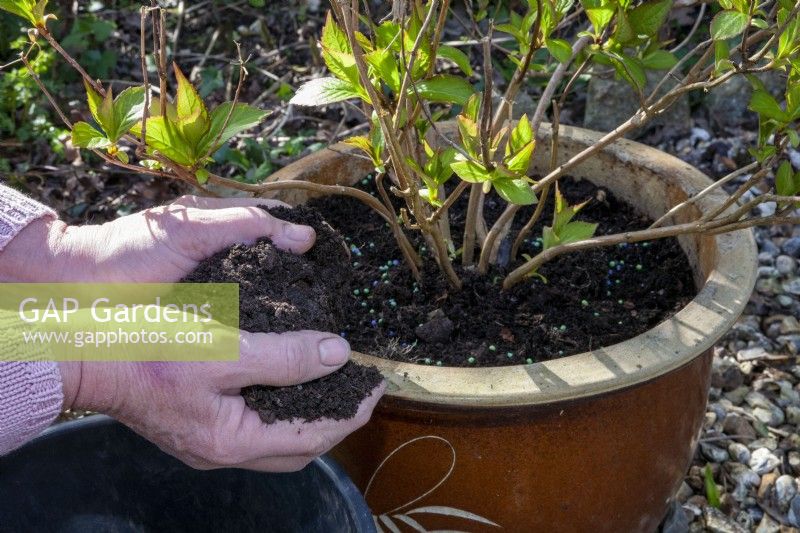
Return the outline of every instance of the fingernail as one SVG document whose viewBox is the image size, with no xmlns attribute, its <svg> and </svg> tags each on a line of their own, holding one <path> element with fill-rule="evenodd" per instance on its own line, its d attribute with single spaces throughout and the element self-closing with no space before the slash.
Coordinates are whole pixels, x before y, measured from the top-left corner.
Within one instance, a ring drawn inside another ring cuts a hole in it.
<svg viewBox="0 0 800 533">
<path fill-rule="evenodd" d="M 313 228 L 306 226 L 286 223 L 283 228 L 283 235 L 289 239 L 296 242 L 308 242 L 313 237 Z"/>
<path fill-rule="evenodd" d="M 320 359 L 323 365 L 330 366 L 339 366 L 343 364 L 348 360 L 350 353 L 350 347 L 347 341 L 338 337 L 331 337 L 321 341 L 319 345 Z"/>
</svg>

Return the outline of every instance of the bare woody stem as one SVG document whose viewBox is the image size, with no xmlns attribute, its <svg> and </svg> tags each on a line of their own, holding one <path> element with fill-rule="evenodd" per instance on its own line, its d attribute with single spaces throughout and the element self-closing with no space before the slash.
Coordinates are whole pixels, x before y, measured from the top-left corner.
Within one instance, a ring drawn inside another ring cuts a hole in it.
<svg viewBox="0 0 800 533">
<path fill-rule="evenodd" d="M 638 128 L 647 122 L 658 113 L 663 111 L 672 105 L 678 98 L 691 91 L 701 89 L 710 89 L 723 83 L 735 75 L 751 72 L 760 72 L 768 69 L 772 63 L 763 66 L 726 72 L 713 80 L 702 82 L 694 81 L 701 77 L 710 75 L 709 67 L 701 72 L 702 66 L 710 53 L 713 49 L 709 47 L 701 60 L 694 66 L 683 80 L 683 84 L 673 89 L 653 103 L 639 110 L 627 120 L 616 128 L 602 137 L 598 142 L 580 152 L 542 178 L 534 187 L 535 192 L 539 191 L 560 178 L 571 169 L 626 134 Z"/>
<path fill-rule="evenodd" d="M 469 182 L 461 181 L 459 183 L 442 204 L 433 214 L 429 219 L 430 224 L 437 222 L 460 197 L 463 192 L 470 186 Z"/>
<path fill-rule="evenodd" d="M 397 102 L 396 112 L 393 123 L 396 128 L 398 124 L 404 108 L 412 79 L 413 70 L 421 45 L 427 37 L 427 31 L 433 19 L 433 15 L 436 11 L 438 4 L 438 0 L 432 0 L 429 10 L 411 50 L 405 67 L 406 71 L 401 84 Z"/>
<path fill-rule="evenodd" d="M 36 84 L 46 97 L 51 105 L 57 113 L 62 121 L 69 129 L 72 129 L 72 124 L 54 98 L 34 70 L 28 59 L 28 55 L 36 45 L 34 44 L 24 53 L 20 54 L 20 59 L 24 64 L 29 74 Z"/>
<path fill-rule="evenodd" d="M 666 221 L 675 216 L 687 208 L 693 205 L 724 185 L 747 173 L 752 171 L 760 166 L 758 162 L 754 162 L 735 171 L 716 181 L 700 192 L 683 202 L 675 206 L 653 223 L 650 227 L 653 229 L 663 225 Z"/>
<path fill-rule="evenodd" d="M 499 105 L 494 117 L 494 124 L 493 128 L 495 132 L 500 129 L 501 125 L 509 118 L 509 111 L 512 103 L 516 97 L 528 73 L 533 56 L 540 47 L 539 38 L 543 9 L 542 0 L 536 0 L 537 6 L 537 15 L 531 30 L 528 50 L 515 71 L 513 76 Z"/>
<path fill-rule="evenodd" d="M 218 144 L 223 134 L 229 123 L 239 99 L 244 82 L 248 74 L 247 70 L 245 67 L 245 61 L 241 54 L 241 48 L 239 43 L 235 42 L 237 51 L 239 70 L 239 77 L 232 102 L 219 132 L 213 142 L 210 146 L 209 151 L 206 155 L 209 156 L 214 149 Z"/>
<path fill-rule="evenodd" d="M 160 112 L 162 117 L 166 117 L 167 109 L 167 87 L 166 52 L 166 39 L 164 26 L 165 20 L 163 10 L 157 6 L 156 0 L 151 0 L 151 4 L 153 8 L 153 30 L 154 52 L 159 80 L 159 84 Z"/>
<path fill-rule="evenodd" d="M 528 72 L 534 54 L 540 46 L 539 35 L 541 27 L 542 7 L 542 0 L 537 0 L 537 15 L 531 30 L 529 44 L 526 53 L 514 73 L 494 115 L 492 129 L 492 133 L 496 133 L 508 118 L 511 105 L 522 85 Z M 462 258 L 464 265 L 469 265 L 473 263 L 474 257 L 475 241 L 479 224 L 485 225 L 482 215 L 482 208 L 484 195 L 480 184 L 473 184 L 471 188 L 467 209 L 463 241 Z M 483 262 L 487 241 L 491 232 L 490 230 L 483 239 L 481 250 L 481 261 Z M 487 264 L 492 250 L 488 250 L 485 263 Z"/>
<path fill-rule="evenodd" d="M 143 153 L 147 137 L 146 131 L 149 115 L 149 111 L 151 103 L 150 96 L 150 89 L 146 58 L 147 54 L 146 41 L 146 23 L 148 10 L 146 6 L 142 6 L 140 10 L 140 66 L 143 78 L 144 94 L 144 105 L 141 125 L 142 125 L 141 133 L 142 151 Z"/>
<path fill-rule="evenodd" d="M 462 284 L 450 261 L 446 244 L 438 225 L 428 223 L 426 211 L 418 192 L 417 183 L 407 165 L 403 145 L 397 137 L 396 130 L 387 110 L 383 108 L 380 97 L 371 82 L 361 47 L 356 37 L 359 4 L 359 0 L 351 0 L 348 7 L 346 0 L 336 0 L 341 2 L 342 22 L 351 48 L 362 85 L 366 90 L 376 114 L 386 141 L 387 149 L 404 198 L 417 223 L 435 251 L 437 262 L 453 288 L 460 289 Z M 426 19 L 429 25 L 432 16 L 430 12 Z M 407 93 L 401 91 L 399 99 Z"/>
<path fill-rule="evenodd" d="M 701 76 L 709 74 L 705 71 L 701 71 L 703 63 L 708 57 L 708 49 L 701 60 L 693 67 L 683 80 L 683 84 L 673 89 L 652 104 L 638 110 L 633 116 L 593 144 L 577 154 L 561 165 L 552 170 L 534 186 L 534 192 L 539 192 L 561 178 L 565 173 L 629 132 L 634 130 L 648 121 L 657 113 L 662 111 L 672 105 L 680 96 L 693 90 L 711 88 L 723 83 L 732 76 L 744 72 L 760 71 L 766 67 L 753 68 L 740 71 L 729 71 L 713 80 L 706 82 L 695 82 Z M 487 236 L 484 246 L 495 241 L 511 221 L 519 206 L 509 205 L 497 220 Z M 508 275 L 507 279 L 513 277 L 510 286 L 520 281 L 521 277 L 517 270 Z M 488 269 L 488 259 L 484 268 Z M 529 272 L 533 269 L 529 268 L 525 272 Z"/>
<path fill-rule="evenodd" d="M 514 217 L 519 210 L 521 206 L 509 204 L 487 234 L 482 244 L 480 261 L 478 267 L 480 273 L 485 274 L 488 270 L 490 262 L 494 260 L 499 244 L 510 230 Z M 533 132 L 537 131 L 544 117 L 544 112 L 559 85 L 563 80 L 569 66 L 575 58 L 589 43 L 591 39 L 588 35 L 578 39 L 573 45 L 570 60 L 559 65 L 543 91 L 531 122 Z M 543 206 L 538 206 L 533 218 L 526 226 L 528 232 L 541 214 Z M 517 237 L 514 247 L 518 250 L 523 238 Z M 534 40 L 538 35 L 538 24 L 534 24 L 537 28 Z M 535 41 L 531 41 L 532 49 L 539 48 L 534 46 Z M 539 2 L 539 9 L 541 9 L 541 2 Z M 502 118 L 499 114 L 497 118 Z"/>
<path fill-rule="evenodd" d="M 389 222 L 393 216 L 380 201 L 366 192 L 356 188 L 339 185 L 325 185 L 301 180 L 291 181 L 280 181 L 255 184 L 248 184 L 216 175 L 212 173 L 209 177 L 209 183 L 258 195 L 283 190 L 304 190 L 321 194 L 350 196 L 366 204 L 382 217 L 385 221 Z"/>
<path fill-rule="evenodd" d="M 569 61 L 559 64 L 550 79 L 541 96 L 531 121 L 531 125 L 534 132 L 537 131 L 540 125 L 543 120 L 545 111 L 554 95 L 556 90 L 567 73 L 569 66 L 578 54 L 588 45 L 591 40 L 590 36 L 587 35 L 580 38 L 573 44 L 571 57 Z"/>
<path fill-rule="evenodd" d="M 696 222 L 645 230 L 603 236 L 553 247 L 542 252 L 510 273 L 503 282 L 503 289 L 508 290 L 526 278 L 530 273 L 535 271 L 545 263 L 565 254 L 584 250 L 617 245 L 623 243 L 634 243 L 688 234 L 701 233 L 718 234 L 759 225 L 792 224 L 800 223 L 800 217 L 795 216 L 779 217 L 762 217 L 740 221 L 726 219 L 727 222 L 712 221 L 703 223 Z"/>
<path fill-rule="evenodd" d="M 105 96 L 105 89 L 85 71 L 81 65 L 65 50 L 45 27 L 39 27 L 37 29 L 39 33 L 64 59 L 73 69 L 77 71 L 82 78 L 87 83 L 98 93 L 102 96 Z"/>
<path fill-rule="evenodd" d="M 491 117 L 492 110 L 493 71 L 492 66 L 491 53 L 492 25 L 490 24 L 489 30 L 486 36 L 482 39 L 483 51 L 483 70 L 484 86 L 481 105 L 481 115 L 479 123 L 480 133 L 480 143 L 483 166 L 490 171 L 495 169 L 490 155 L 493 132 L 493 126 Z"/>
<path fill-rule="evenodd" d="M 470 192 L 468 201 L 463 239 L 462 254 L 462 264 L 465 266 L 471 265 L 474 259 L 476 236 L 476 228 L 478 223 L 479 209 L 479 205 L 483 198 L 482 189 L 480 184 L 472 184 L 470 187 Z"/>
<path fill-rule="evenodd" d="M 754 174 L 741 186 L 721 205 L 714 210 L 703 215 L 700 220 L 704 222 L 714 219 L 731 206 L 735 204 L 749 189 L 756 185 L 765 178 L 769 171 L 769 167 L 767 166 Z"/>
</svg>

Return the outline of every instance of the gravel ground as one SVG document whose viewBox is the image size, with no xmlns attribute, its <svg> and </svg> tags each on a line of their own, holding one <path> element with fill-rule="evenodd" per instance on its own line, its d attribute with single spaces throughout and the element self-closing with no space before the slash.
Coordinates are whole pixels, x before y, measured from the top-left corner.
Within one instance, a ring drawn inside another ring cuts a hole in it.
<svg viewBox="0 0 800 533">
<path fill-rule="evenodd" d="M 797 531 L 800 526 L 800 496 L 798 480 L 800 473 L 800 367 L 797 356 L 800 351 L 800 277 L 797 270 L 800 253 L 800 227 L 757 228 L 756 235 L 760 253 L 757 286 L 743 315 L 727 335 L 715 346 L 711 388 L 699 446 L 662 529 L 668 533 L 708 531 L 723 533 L 755 530 L 760 533 Z M 663 148 L 697 166 L 712 176 L 719 176 L 730 171 L 752 139 L 752 133 L 740 131 L 726 137 L 713 137 L 705 128 L 693 128 L 692 134 L 674 142 L 658 143 Z M 706 488 L 706 468 L 712 476 L 720 502 L 716 507 L 711 505 L 714 491 Z M 800 162 L 800 153 L 791 155 L 794 163 Z M 765 205 L 763 214 L 768 214 L 775 206 Z"/>
</svg>

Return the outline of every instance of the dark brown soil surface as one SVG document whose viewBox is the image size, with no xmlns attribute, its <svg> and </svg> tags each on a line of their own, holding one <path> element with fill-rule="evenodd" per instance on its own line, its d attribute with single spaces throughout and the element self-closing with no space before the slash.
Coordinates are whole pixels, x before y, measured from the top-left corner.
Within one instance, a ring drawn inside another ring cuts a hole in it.
<svg viewBox="0 0 800 533">
<path fill-rule="evenodd" d="M 340 331 L 356 350 L 402 361 L 449 366 L 498 366 L 532 362 L 561 357 L 620 342 L 646 331 L 684 306 L 696 293 L 688 260 L 674 239 L 599 249 L 563 256 L 543 266 L 541 273 L 548 281 L 532 278 L 508 291 L 499 289 L 503 275 L 520 262 L 493 270 L 488 277 L 480 278 L 471 270 L 457 269 L 465 284 L 460 292 L 451 291 L 430 259 L 421 283 L 416 283 L 401 261 L 401 256 L 383 220 L 354 200 L 338 197 L 318 200 L 312 204 L 344 235 L 352 254 L 348 294 L 337 311 L 343 320 Z M 608 192 L 585 181 L 566 181 L 563 192 L 571 203 L 592 200 L 576 219 L 600 222 L 600 234 L 645 228 L 651 222 Z M 535 255 L 541 248 L 541 226 L 552 221 L 552 205 L 547 206 L 544 215 L 520 253 Z M 455 246 L 459 248 L 466 196 L 451 209 Z M 484 210 L 489 224 L 498 216 L 504 205 L 494 197 L 488 196 Z M 532 208 L 519 211 L 516 222 L 520 227 L 532 214 Z M 412 235 L 421 253 L 431 259 L 417 235 Z M 374 192 L 371 180 L 363 180 L 361 187 Z"/>
<path fill-rule="evenodd" d="M 246 388 L 242 392 L 248 407 L 257 411 L 262 421 L 269 424 L 277 420 L 301 419 L 311 421 L 325 418 L 335 420 L 353 419 L 361 402 L 379 385 L 383 378 L 375 367 L 360 365 L 351 361 L 335 372 L 324 377 L 308 383 L 287 387 L 277 387 L 255 386 Z"/>
<path fill-rule="evenodd" d="M 235 245 L 202 262 L 184 281 L 189 282 L 237 282 L 240 287 L 240 329 L 251 332 L 282 332 L 309 329 L 325 331 L 339 331 L 341 306 L 348 293 L 349 253 L 342 238 L 312 209 L 302 207 L 295 209 L 275 208 L 268 211 L 282 219 L 314 226 L 317 233 L 317 244 L 312 250 L 301 256 L 279 250 L 267 239 L 261 239 L 253 245 Z M 325 418 L 339 420 L 353 418 L 361 401 L 383 380 L 377 369 L 350 362 L 332 374 L 305 384 L 288 387 L 255 386 L 244 389 L 242 393 L 248 406 L 257 411 L 265 423 L 298 418 L 309 421 Z"/>
<path fill-rule="evenodd" d="M 496 366 L 533 362 L 568 355 L 615 343 L 642 333 L 684 306 L 696 294 L 688 261 L 674 239 L 599 249 L 563 256 L 543 266 L 540 272 L 548 281 L 532 278 L 505 292 L 499 288 L 504 274 L 523 260 L 496 267 L 484 278 L 471 269 L 456 267 L 465 284 L 461 291 L 451 290 L 430 259 L 419 284 L 414 281 L 382 219 L 353 199 L 337 197 L 318 200 L 310 207 L 269 209 L 276 217 L 316 227 L 318 244 L 302 257 L 278 250 L 265 238 L 252 245 L 234 245 L 203 262 L 185 281 L 236 282 L 240 284 L 240 328 L 253 332 L 280 332 L 305 329 L 339 332 L 356 350 L 402 361 L 449 366 Z M 334 374 L 304 385 L 281 388 L 258 386 L 243 390 L 246 402 L 268 423 L 277 420 L 353 417 L 359 404 L 382 379 L 377 370 L 350 363 Z M 563 191 L 570 203 L 591 200 L 577 218 L 600 223 L 599 234 L 644 228 L 651 222 L 608 192 L 585 181 L 565 181 Z M 534 256 L 541 247 L 541 226 L 552 219 L 552 205 L 547 205 L 542 220 L 520 252 Z M 459 248 L 466 198 L 456 203 L 451 212 L 455 244 Z M 491 195 L 486 199 L 485 212 L 489 224 L 498 216 L 504 204 Z M 418 234 L 410 235 L 422 255 L 431 259 Z M 523 209 L 515 222 L 521 227 L 533 210 Z M 364 180 L 361 187 L 374 193 L 372 181 Z M 336 224 L 344 239 L 324 219 Z M 508 263 L 510 243 L 505 244 L 505 256 Z"/>
</svg>

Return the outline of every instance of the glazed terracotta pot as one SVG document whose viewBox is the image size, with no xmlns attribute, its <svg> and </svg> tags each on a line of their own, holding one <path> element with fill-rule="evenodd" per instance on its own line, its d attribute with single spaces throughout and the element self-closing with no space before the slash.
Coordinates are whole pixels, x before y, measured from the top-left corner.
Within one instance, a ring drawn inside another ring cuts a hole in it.
<svg viewBox="0 0 800 533">
<path fill-rule="evenodd" d="M 681 237 L 680 242 L 692 265 L 699 293 L 686 307 L 651 330 L 619 344 L 547 362 L 492 368 L 444 368 L 388 361 L 365 354 L 354 355 L 361 362 L 378 366 L 390 384 L 370 423 L 338 446 L 333 453 L 364 493 L 380 530 L 539 531 L 631 532 L 656 530 L 691 461 L 705 410 L 713 345 L 731 326 L 747 302 L 755 281 L 757 248 L 749 230 L 726 235 Z M 653 218 L 706 187 L 711 181 L 690 165 L 653 148 L 622 139 L 573 169 L 570 175 L 600 184 Z M 348 148 L 340 145 L 300 160 L 272 177 L 277 180 L 296 179 L 354 184 L 371 170 L 368 162 L 352 156 Z M 562 126 L 559 137 L 559 160 L 565 161 L 600 138 L 599 133 Z M 549 127 L 542 127 L 533 172 L 548 165 Z M 700 209 L 720 204 L 727 197 L 721 192 L 705 197 Z M 307 200 L 304 192 L 292 192 L 283 198 L 296 203 Z M 686 212 L 680 223 L 697 213 Z"/>
</svg>

